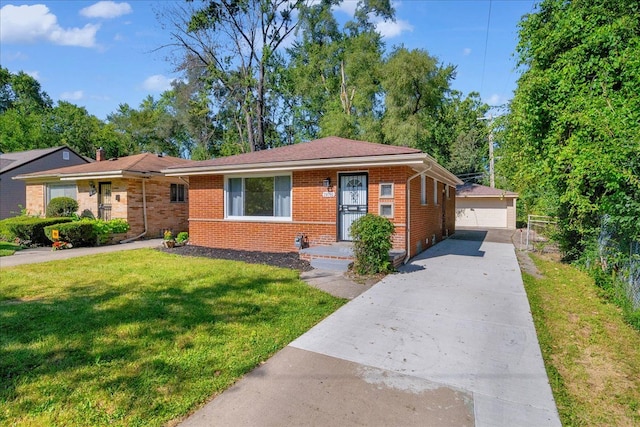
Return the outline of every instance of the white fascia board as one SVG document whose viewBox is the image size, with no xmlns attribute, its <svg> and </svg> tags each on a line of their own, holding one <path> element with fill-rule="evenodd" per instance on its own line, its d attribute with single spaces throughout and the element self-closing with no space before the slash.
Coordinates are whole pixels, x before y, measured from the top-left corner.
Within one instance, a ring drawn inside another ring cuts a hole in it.
<svg viewBox="0 0 640 427">
<path fill-rule="evenodd" d="M 423 164 L 426 158 L 424 153 L 418 153 L 414 154 L 377 156 L 321 159 L 311 161 L 307 160 L 301 161 L 291 161 L 285 162 L 238 165 L 209 166 L 205 167 L 191 167 L 172 169 L 165 169 L 161 171 L 167 176 L 183 176 L 206 175 L 233 174 L 290 171 L 310 170 L 357 167 L 356 168 L 386 166 L 418 166 Z"/>
</svg>

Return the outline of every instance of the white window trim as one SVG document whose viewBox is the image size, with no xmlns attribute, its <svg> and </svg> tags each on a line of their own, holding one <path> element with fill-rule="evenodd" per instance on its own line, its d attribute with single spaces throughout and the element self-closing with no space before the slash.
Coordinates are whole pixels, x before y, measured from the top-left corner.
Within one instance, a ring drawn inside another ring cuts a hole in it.
<svg viewBox="0 0 640 427">
<path fill-rule="evenodd" d="M 394 218 L 395 213 L 395 209 L 394 202 L 388 202 L 384 201 L 386 202 L 380 202 L 379 205 L 378 214 L 383 217 L 388 218 Z M 389 215 L 383 215 L 382 212 L 382 206 L 391 206 L 391 214 Z"/>
<path fill-rule="evenodd" d="M 390 199 L 394 198 L 395 192 L 394 183 L 388 182 L 382 182 L 380 183 L 379 184 L 379 198 L 382 199 Z M 382 195 L 382 187 L 385 186 L 390 186 L 391 188 L 391 194 L 389 195 Z"/>
<path fill-rule="evenodd" d="M 224 175 L 224 194 L 223 196 L 224 200 L 223 206 L 224 212 L 224 219 L 232 221 L 257 222 L 292 222 L 293 210 L 293 180 L 292 173 L 272 173 L 268 174 L 242 174 Z M 262 178 L 275 177 L 277 176 L 289 176 L 291 185 L 290 194 L 290 204 L 289 208 L 290 216 L 238 216 L 228 215 L 228 195 L 229 179 L 234 178 L 243 178 L 243 192 L 244 190 L 244 178 Z"/>
<path fill-rule="evenodd" d="M 435 178 L 434 181 L 434 205 L 438 206 L 438 182 Z"/>
<path fill-rule="evenodd" d="M 425 174 L 421 175 L 421 195 L 420 202 L 422 206 L 428 205 L 427 183 L 427 178 Z"/>
</svg>

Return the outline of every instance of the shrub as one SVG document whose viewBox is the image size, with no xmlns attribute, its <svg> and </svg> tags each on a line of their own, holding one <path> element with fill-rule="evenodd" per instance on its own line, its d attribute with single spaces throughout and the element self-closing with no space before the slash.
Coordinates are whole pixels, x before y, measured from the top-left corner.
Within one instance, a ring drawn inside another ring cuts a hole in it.
<svg viewBox="0 0 640 427">
<path fill-rule="evenodd" d="M 5 224 L 10 233 L 22 241 L 30 241 L 34 244 L 48 246 L 50 242 L 45 233 L 45 227 L 56 224 L 59 224 L 71 222 L 71 218 L 44 218 L 22 217 L 16 217 L 14 218 L 7 219 Z"/>
<path fill-rule="evenodd" d="M 84 220 L 90 222 L 93 224 L 95 235 L 97 238 L 97 244 L 104 244 L 108 242 L 112 234 L 118 234 L 125 233 L 131 228 L 126 220 L 117 218 L 107 221 L 98 219 L 92 220 Z"/>
<path fill-rule="evenodd" d="M 93 221 L 87 220 L 82 220 L 80 221 L 75 221 L 62 224 L 58 224 L 45 227 L 45 233 L 47 237 L 51 242 L 60 241 L 70 243 L 74 246 L 94 246 L 96 243 L 96 233 L 95 233 Z M 58 230 L 59 239 L 54 239 L 52 236 L 52 232 L 55 228 Z"/>
<path fill-rule="evenodd" d="M 71 217 L 78 210 L 79 206 L 77 201 L 69 197 L 57 197 L 50 200 L 47 206 L 46 211 L 46 216 L 50 218 L 59 217 Z"/>
<path fill-rule="evenodd" d="M 355 271 L 359 274 L 374 274 L 387 272 L 391 270 L 391 265 L 389 259 L 389 251 L 392 247 L 391 237 L 394 230 L 394 225 L 386 218 L 372 214 L 366 214 L 352 223 L 350 231 L 354 242 L 354 249 L 355 261 L 354 265 Z"/>
<path fill-rule="evenodd" d="M 179 244 L 183 244 L 188 241 L 188 233 L 186 232 L 180 232 L 176 237 L 176 242 Z"/>
</svg>

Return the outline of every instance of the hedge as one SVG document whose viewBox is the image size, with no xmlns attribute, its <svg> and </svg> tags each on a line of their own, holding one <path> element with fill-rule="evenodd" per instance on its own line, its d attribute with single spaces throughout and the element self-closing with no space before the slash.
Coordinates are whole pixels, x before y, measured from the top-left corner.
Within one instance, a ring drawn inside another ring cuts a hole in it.
<svg viewBox="0 0 640 427">
<path fill-rule="evenodd" d="M 74 247 L 87 246 L 96 246 L 96 233 L 95 233 L 93 221 L 89 220 L 82 220 L 62 224 L 58 224 L 45 227 L 44 231 L 47 237 L 51 241 L 46 244 L 59 240 L 64 242 L 71 243 Z M 58 230 L 58 239 L 53 239 L 52 234 L 53 230 Z"/>
<path fill-rule="evenodd" d="M 45 233 L 45 227 L 57 224 L 67 223 L 73 220 L 70 218 L 65 218 L 61 217 L 57 218 L 46 218 L 24 217 L 21 216 L 5 220 L 5 227 L 17 238 L 24 241 L 30 241 L 34 244 L 47 246 L 51 244 Z"/>
</svg>

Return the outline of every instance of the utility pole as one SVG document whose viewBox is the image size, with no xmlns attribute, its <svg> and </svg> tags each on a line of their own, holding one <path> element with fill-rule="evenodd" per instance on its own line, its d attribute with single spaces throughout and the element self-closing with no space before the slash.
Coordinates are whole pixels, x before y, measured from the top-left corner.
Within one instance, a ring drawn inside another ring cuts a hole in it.
<svg viewBox="0 0 640 427">
<path fill-rule="evenodd" d="M 489 133 L 488 137 L 489 147 L 489 163 L 490 185 L 491 188 L 495 188 L 495 184 L 494 161 L 494 156 L 493 135 L 492 122 L 493 120 L 491 113 L 488 118 L 486 117 L 481 117 L 477 120 L 489 120 Z"/>
</svg>

